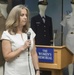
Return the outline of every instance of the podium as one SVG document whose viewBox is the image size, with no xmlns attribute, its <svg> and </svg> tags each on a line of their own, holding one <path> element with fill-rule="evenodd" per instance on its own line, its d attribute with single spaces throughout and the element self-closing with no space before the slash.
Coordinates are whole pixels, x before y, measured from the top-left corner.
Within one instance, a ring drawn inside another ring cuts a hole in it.
<svg viewBox="0 0 74 75">
<path fill-rule="evenodd" d="M 69 50 L 64 46 L 48 46 L 40 45 L 36 45 L 36 47 L 50 48 L 54 48 L 54 62 L 53 63 L 39 62 L 39 66 L 41 70 L 51 71 L 51 75 L 63 75 L 62 71 L 63 69 L 64 68 L 68 66 L 68 65 L 72 63 L 72 59 L 73 55 L 70 51 L 71 50 Z"/>
</svg>

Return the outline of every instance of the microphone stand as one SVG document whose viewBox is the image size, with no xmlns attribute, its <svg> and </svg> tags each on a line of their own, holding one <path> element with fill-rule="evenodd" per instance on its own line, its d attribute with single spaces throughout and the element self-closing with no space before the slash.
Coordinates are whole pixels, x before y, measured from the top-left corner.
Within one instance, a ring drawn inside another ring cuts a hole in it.
<svg viewBox="0 0 74 75">
<path fill-rule="evenodd" d="M 31 72 L 30 62 L 29 58 L 30 56 L 29 52 L 30 50 L 30 46 L 28 49 L 28 63 L 29 67 L 30 75 L 32 75 Z"/>
</svg>

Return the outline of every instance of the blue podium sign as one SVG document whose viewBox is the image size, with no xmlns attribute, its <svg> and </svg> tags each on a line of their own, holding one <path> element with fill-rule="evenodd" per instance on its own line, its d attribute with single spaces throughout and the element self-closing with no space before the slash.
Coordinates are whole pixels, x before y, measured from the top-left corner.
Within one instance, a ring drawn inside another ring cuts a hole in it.
<svg viewBox="0 0 74 75">
<path fill-rule="evenodd" d="M 52 48 L 38 47 L 36 49 L 38 56 L 39 62 L 47 62 L 50 63 L 48 62 L 53 63 L 54 61 L 54 49 Z"/>
</svg>

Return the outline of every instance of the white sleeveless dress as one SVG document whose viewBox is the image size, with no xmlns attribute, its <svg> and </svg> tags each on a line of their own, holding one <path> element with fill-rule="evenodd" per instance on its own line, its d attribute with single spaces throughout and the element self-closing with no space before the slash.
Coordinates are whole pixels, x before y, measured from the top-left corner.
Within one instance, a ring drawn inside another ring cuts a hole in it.
<svg viewBox="0 0 74 75">
<path fill-rule="evenodd" d="M 5 62 L 5 70 L 4 75 L 30 75 L 35 75 L 35 72 L 34 67 L 32 62 L 31 53 L 31 51 L 30 54 L 29 61 L 30 65 L 30 69 L 29 70 L 28 57 L 28 50 L 25 50 L 24 52 L 20 54 L 20 56 L 15 58 L 15 59 L 10 62 Z M 10 35 L 8 31 L 4 31 L 2 35 L 1 39 L 6 39 L 10 41 L 12 46 L 12 51 L 14 51 L 23 45 L 24 45 L 24 44 L 27 39 L 27 34 L 23 33 L 22 32 L 23 39 L 22 41 L 21 34 L 11 35 L 11 33 Z M 30 51 L 32 50 L 33 46 L 33 40 L 36 34 L 35 34 L 31 28 L 30 28 L 28 32 L 31 32 L 30 41 L 31 39 L 31 44 Z M 30 70 L 31 70 L 31 74 L 30 74 Z"/>
</svg>

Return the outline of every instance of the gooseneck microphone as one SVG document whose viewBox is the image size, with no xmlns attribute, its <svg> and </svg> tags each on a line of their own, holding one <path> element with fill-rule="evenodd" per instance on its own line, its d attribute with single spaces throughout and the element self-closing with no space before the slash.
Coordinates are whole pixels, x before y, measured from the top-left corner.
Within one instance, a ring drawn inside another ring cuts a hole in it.
<svg viewBox="0 0 74 75">
<path fill-rule="evenodd" d="M 31 72 L 30 62 L 29 58 L 30 54 L 29 56 L 30 48 L 31 47 L 28 47 L 28 63 L 29 67 L 30 75 L 32 75 Z M 27 34 L 27 40 L 30 40 L 31 33 L 29 31 Z"/>
</svg>

